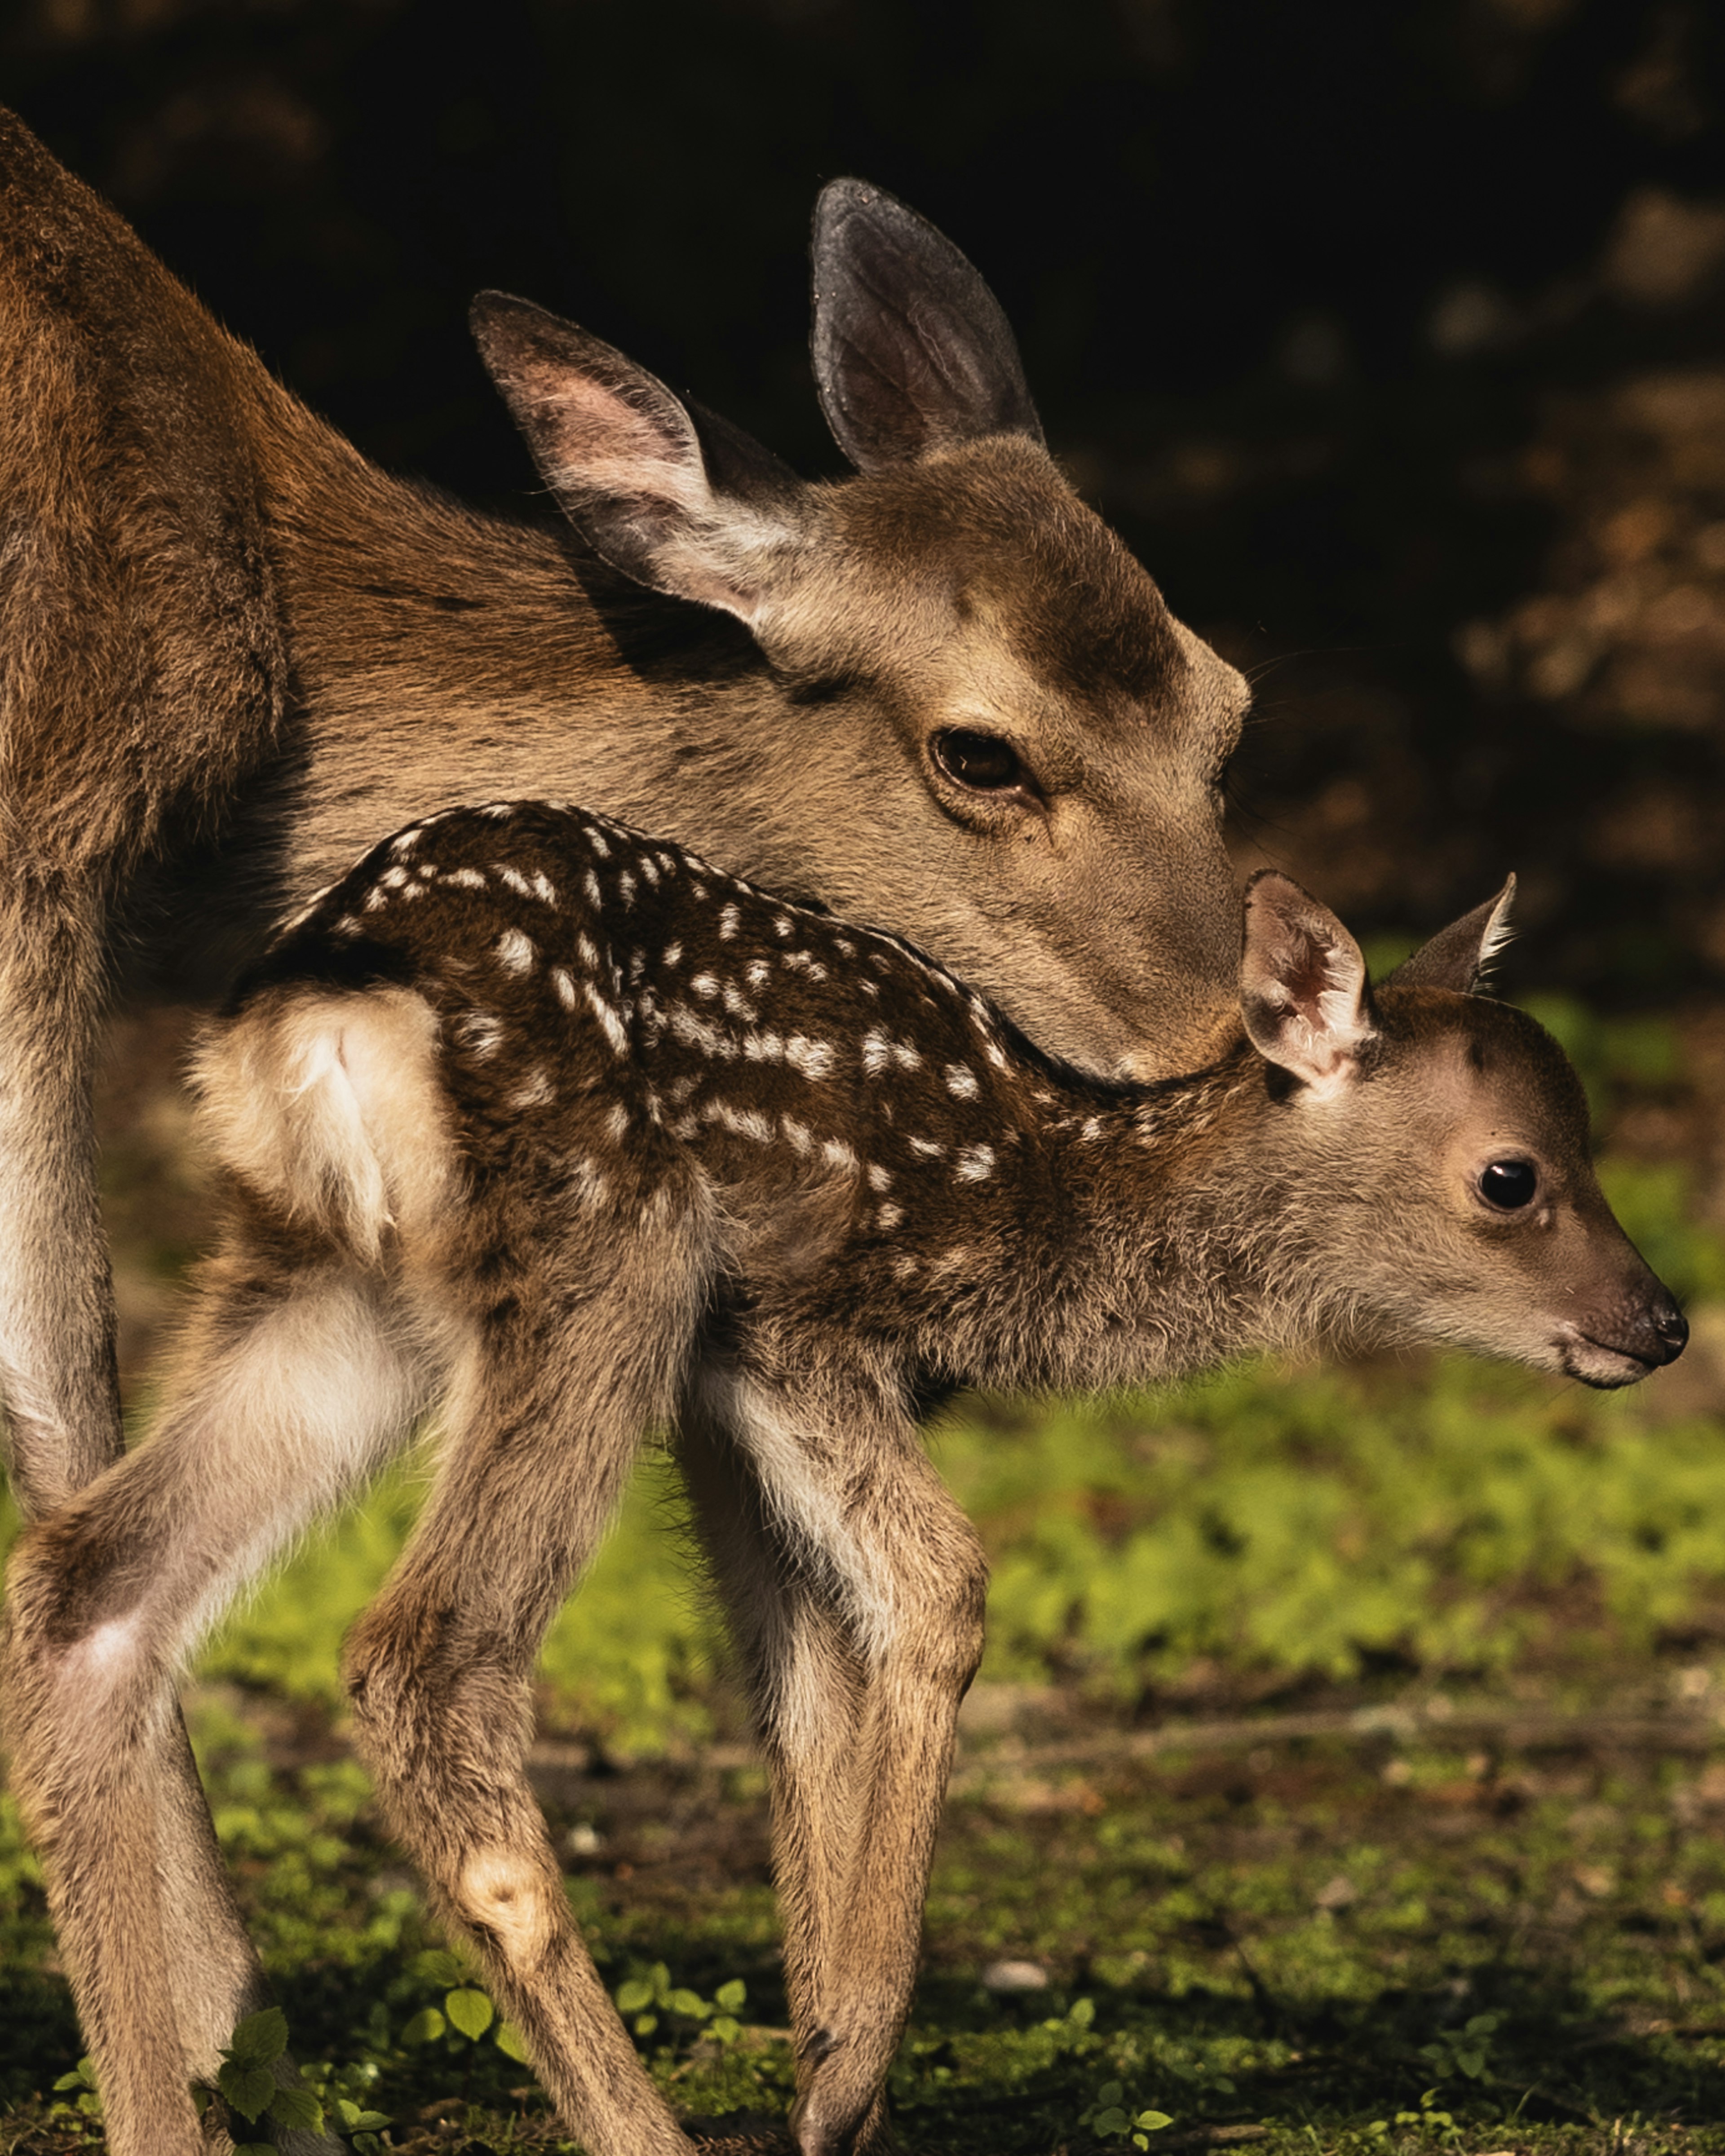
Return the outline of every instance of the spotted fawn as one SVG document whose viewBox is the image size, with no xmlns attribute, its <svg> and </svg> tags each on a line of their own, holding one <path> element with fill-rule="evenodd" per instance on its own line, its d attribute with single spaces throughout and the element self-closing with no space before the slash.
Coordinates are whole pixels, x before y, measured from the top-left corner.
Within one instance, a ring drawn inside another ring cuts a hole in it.
<svg viewBox="0 0 1725 2156">
<path fill-rule="evenodd" d="M 800 2085 L 793 2127 L 807 2156 L 886 2145 L 882 2085 L 908 2009 L 925 1883 L 957 1707 L 979 1656 L 986 1568 L 978 1541 L 920 1449 L 918 1410 L 954 1384 L 1091 1386 L 1191 1370 L 1258 1346 L 1430 1338 L 1609 1385 L 1631 1383 L 1681 1351 L 1684 1322 L 1614 1220 L 1591 1172 L 1583 1094 L 1560 1050 L 1525 1014 L 1471 993 L 1503 927 L 1508 893 L 1444 932 L 1374 993 L 1346 929 L 1286 877 L 1260 875 L 1246 896 L 1237 1038 L 1197 1075 L 1137 1086 L 1084 1077 L 1031 1046 L 989 1004 L 903 942 L 769 894 L 600 815 L 551 803 L 501 803 L 435 814 L 381 845 L 284 935 L 207 1045 L 200 1084 L 233 1199 L 159 1435 L 30 1533 L 13 1561 L 10 1660 L 18 1785 L 51 1861 L 59 1920 L 84 1977 L 157 2020 L 126 2064 L 131 2088 L 148 2087 L 159 2149 L 198 2146 L 183 2051 L 168 2015 L 148 1744 L 198 1633 L 300 1528 L 395 1453 L 431 1407 L 444 1430 L 435 1486 L 411 1545 L 346 1654 L 357 1737 L 394 1826 L 483 1964 L 572 2129 L 596 2156 L 660 2156 L 687 2145 L 643 2071 L 572 1922 L 554 1855 L 523 1775 L 531 1670 L 544 1630 L 603 1533 L 645 1433 L 672 1426 L 706 1546 L 725 1595 L 770 1766 Z"/>
</svg>

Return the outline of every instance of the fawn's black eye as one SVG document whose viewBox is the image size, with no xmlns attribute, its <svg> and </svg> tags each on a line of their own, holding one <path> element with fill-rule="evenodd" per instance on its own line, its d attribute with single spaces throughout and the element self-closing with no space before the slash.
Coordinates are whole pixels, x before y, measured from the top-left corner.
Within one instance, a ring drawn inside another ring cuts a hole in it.
<svg viewBox="0 0 1725 2156">
<path fill-rule="evenodd" d="M 1033 795 L 1036 790 L 1015 751 L 1002 738 L 966 729 L 945 729 L 933 735 L 930 746 L 934 762 L 944 775 L 953 783 L 974 792 L 994 794 L 1017 789 Z"/>
<path fill-rule="evenodd" d="M 1508 1211 L 1522 1209 L 1532 1201 L 1538 1188 L 1538 1175 L 1533 1165 L 1523 1160 L 1505 1159 L 1489 1163 L 1481 1172 L 1477 1183 L 1481 1196 L 1496 1209 Z"/>
</svg>

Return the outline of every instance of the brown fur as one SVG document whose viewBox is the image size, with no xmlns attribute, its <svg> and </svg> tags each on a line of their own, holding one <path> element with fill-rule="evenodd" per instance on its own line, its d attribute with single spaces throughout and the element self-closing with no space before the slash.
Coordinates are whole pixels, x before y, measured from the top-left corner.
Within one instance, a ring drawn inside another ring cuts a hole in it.
<svg viewBox="0 0 1725 2156">
<path fill-rule="evenodd" d="M 1007 325 L 971 265 L 903 207 L 853 181 L 826 190 L 817 223 L 816 381 L 858 478 L 808 486 L 723 421 L 688 410 L 623 355 L 523 303 L 490 295 L 475 318 L 483 349 L 572 525 L 552 531 L 486 517 L 379 472 L 296 402 L 13 117 L 0 114 L 0 1368 L 14 1491 L 31 1518 L 60 1505 L 120 1453 L 111 1293 L 97 1201 L 90 1081 L 110 988 L 216 998 L 280 921 L 376 838 L 422 808 L 479 794 L 572 790 L 763 876 L 909 932 L 987 986 L 1039 1038 L 1099 1067 L 1172 1070 L 1190 1061 L 1225 999 L 1231 891 L 1214 792 L 1245 701 L 1240 678 L 1170 617 L 1156 586 L 1067 485 L 1045 451 Z M 188 1844 L 161 1861 L 188 1883 L 172 1957 L 188 2053 L 208 2064 L 224 2028 L 265 1995 L 230 1907 L 196 1889 L 213 1876 L 184 1739 L 167 1727 L 158 1774 L 179 1778 Z M 1010 740 L 1029 783 L 989 793 L 942 770 L 938 743 L 954 727 Z"/>
<path fill-rule="evenodd" d="M 1255 1347 L 1362 1338 L 1453 1341 L 1607 1384 L 1630 1383 L 1681 1350 L 1682 1320 L 1613 1219 L 1591 1172 L 1581 1091 L 1559 1050 L 1525 1014 L 1466 993 L 1500 926 L 1501 903 L 1439 938 L 1373 1000 L 1347 932 L 1285 878 L 1260 877 L 1249 895 L 1237 1034 L 1204 1072 L 1145 1087 L 1086 1078 L 1029 1045 L 998 1009 L 898 939 L 788 903 L 602 817 L 542 803 L 434 815 L 377 849 L 281 942 L 207 1049 L 202 1075 L 213 1138 L 235 1183 L 235 1217 L 205 1284 L 180 1383 L 157 1437 L 26 1537 L 14 1562 L 8 1668 L 20 1797 L 49 1861 L 57 1918 L 100 2067 L 116 2150 L 190 2156 L 189 2055 L 167 2024 L 170 1922 L 153 1888 L 151 1748 L 198 1632 L 300 1527 L 407 1440 L 416 1413 L 439 1403 L 444 1443 L 428 1512 L 345 1659 L 359 1739 L 396 1830 L 478 1953 L 572 2130 L 596 2156 L 660 2156 L 686 2144 L 638 2063 L 569 1917 L 552 1849 L 522 1774 L 534 1656 L 560 1601 L 592 1555 L 645 1433 L 670 1421 L 736 1634 L 771 1769 L 804 2156 L 884 2147 L 883 2085 L 911 1996 L 922 1904 L 959 1702 L 982 1651 L 983 1552 L 920 1449 L 911 1401 L 950 1384 L 1091 1386 L 1183 1372 Z M 1525 1204 L 1490 1201 L 1503 1162 L 1532 1178 Z"/>
</svg>

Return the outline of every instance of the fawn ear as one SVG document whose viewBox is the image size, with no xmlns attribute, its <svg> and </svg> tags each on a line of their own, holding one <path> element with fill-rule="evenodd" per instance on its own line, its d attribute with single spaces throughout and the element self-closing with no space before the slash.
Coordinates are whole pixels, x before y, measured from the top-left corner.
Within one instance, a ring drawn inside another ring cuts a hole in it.
<svg viewBox="0 0 1725 2156">
<path fill-rule="evenodd" d="M 1247 885 L 1240 988 L 1242 1014 L 1248 1036 L 1260 1054 L 1322 1094 L 1337 1091 L 1353 1075 L 1358 1050 L 1375 1033 L 1368 998 L 1365 964 L 1358 944 L 1332 913 L 1286 875 L 1266 870 Z"/>
<path fill-rule="evenodd" d="M 890 194 L 856 178 L 840 178 L 822 189 L 814 218 L 812 254 L 814 295 L 813 363 L 823 410 L 840 449 L 861 472 L 874 473 L 994 434 L 1019 433 L 1040 444 L 1043 438 L 1012 331 L 998 302 L 971 263 L 937 229 Z"/>
<path fill-rule="evenodd" d="M 1517 888 L 1517 879 L 1512 874 L 1500 893 L 1433 937 L 1387 978 L 1396 985 L 1440 988 L 1463 993 L 1475 993 L 1512 932 L 1508 918 Z"/>
<path fill-rule="evenodd" d="M 561 506 L 603 561 L 647 588 L 718 608 L 753 624 L 770 601 L 785 553 L 797 536 L 803 489 L 798 478 L 760 444 L 712 413 L 689 411 L 658 379 L 607 344 L 530 302 L 488 291 L 474 301 L 470 323 L 483 357 Z"/>
</svg>

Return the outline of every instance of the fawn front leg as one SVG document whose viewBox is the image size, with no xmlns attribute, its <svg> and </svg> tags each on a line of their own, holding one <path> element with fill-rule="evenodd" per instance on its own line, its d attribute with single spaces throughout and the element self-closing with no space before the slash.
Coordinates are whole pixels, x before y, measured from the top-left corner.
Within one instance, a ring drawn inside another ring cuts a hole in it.
<svg viewBox="0 0 1725 2156">
<path fill-rule="evenodd" d="M 187 2049 L 172 1984 L 197 1917 L 174 1866 L 192 1836 L 185 1820 L 167 1813 L 155 1778 L 177 1721 L 172 1677 L 202 1625 L 290 1538 L 402 1440 L 423 1397 L 424 1375 L 366 1284 L 326 1276 L 276 1299 L 254 1274 L 243 1281 L 241 1306 L 205 1328 L 197 1375 L 168 1411 L 160 1432 L 23 1537 L 10 1565 L 5 1677 L 17 1794 L 47 1863 L 50 1903 L 105 2102 L 109 2147 L 119 2156 L 191 2156 L 203 2143 L 187 2082 L 213 2076 L 217 2058 Z"/>
<path fill-rule="evenodd" d="M 424 1517 L 379 1599 L 354 1628 L 346 1662 L 359 1742 L 397 1835 L 418 1863 L 446 1912 L 473 1938 L 495 1994 L 521 2031 L 547 2090 L 591 2156 L 689 2156 L 689 2144 L 643 2067 L 570 1915 L 561 1872 L 522 1765 L 531 1724 L 529 1679 L 545 1630 L 615 1511 L 644 1432 L 666 1415 L 675 1369 L 695 1325 L 701 1293 L 686 1250 L 661 1236 L 632 1264 L 603 1256 L 612 1279 L 601 1291 L 518 1264 L 513 1299 L 481 1321 L 471 1367 L 458 1384 L 444 1465 Z"/>
<path fill-rule="evenodd" d="M 792 2123 L 803 2156 L 841 2156 L 889 2145 L 883 2086 L 909 2012 L 918 1958 L 922 1913 L 959 1705 L 979 1659 L 987 1567 L 973 1531 L 924 1457 L 915 1427 L 896 1403 L 869 1383 L 788 1384 L 728 1373 L 710 1376 L 688 1416 L 691 1486 L 738 1625 L 774 1782 L 777 1854 L 784 1897 L 800 2088 Z"/>
</svg>

